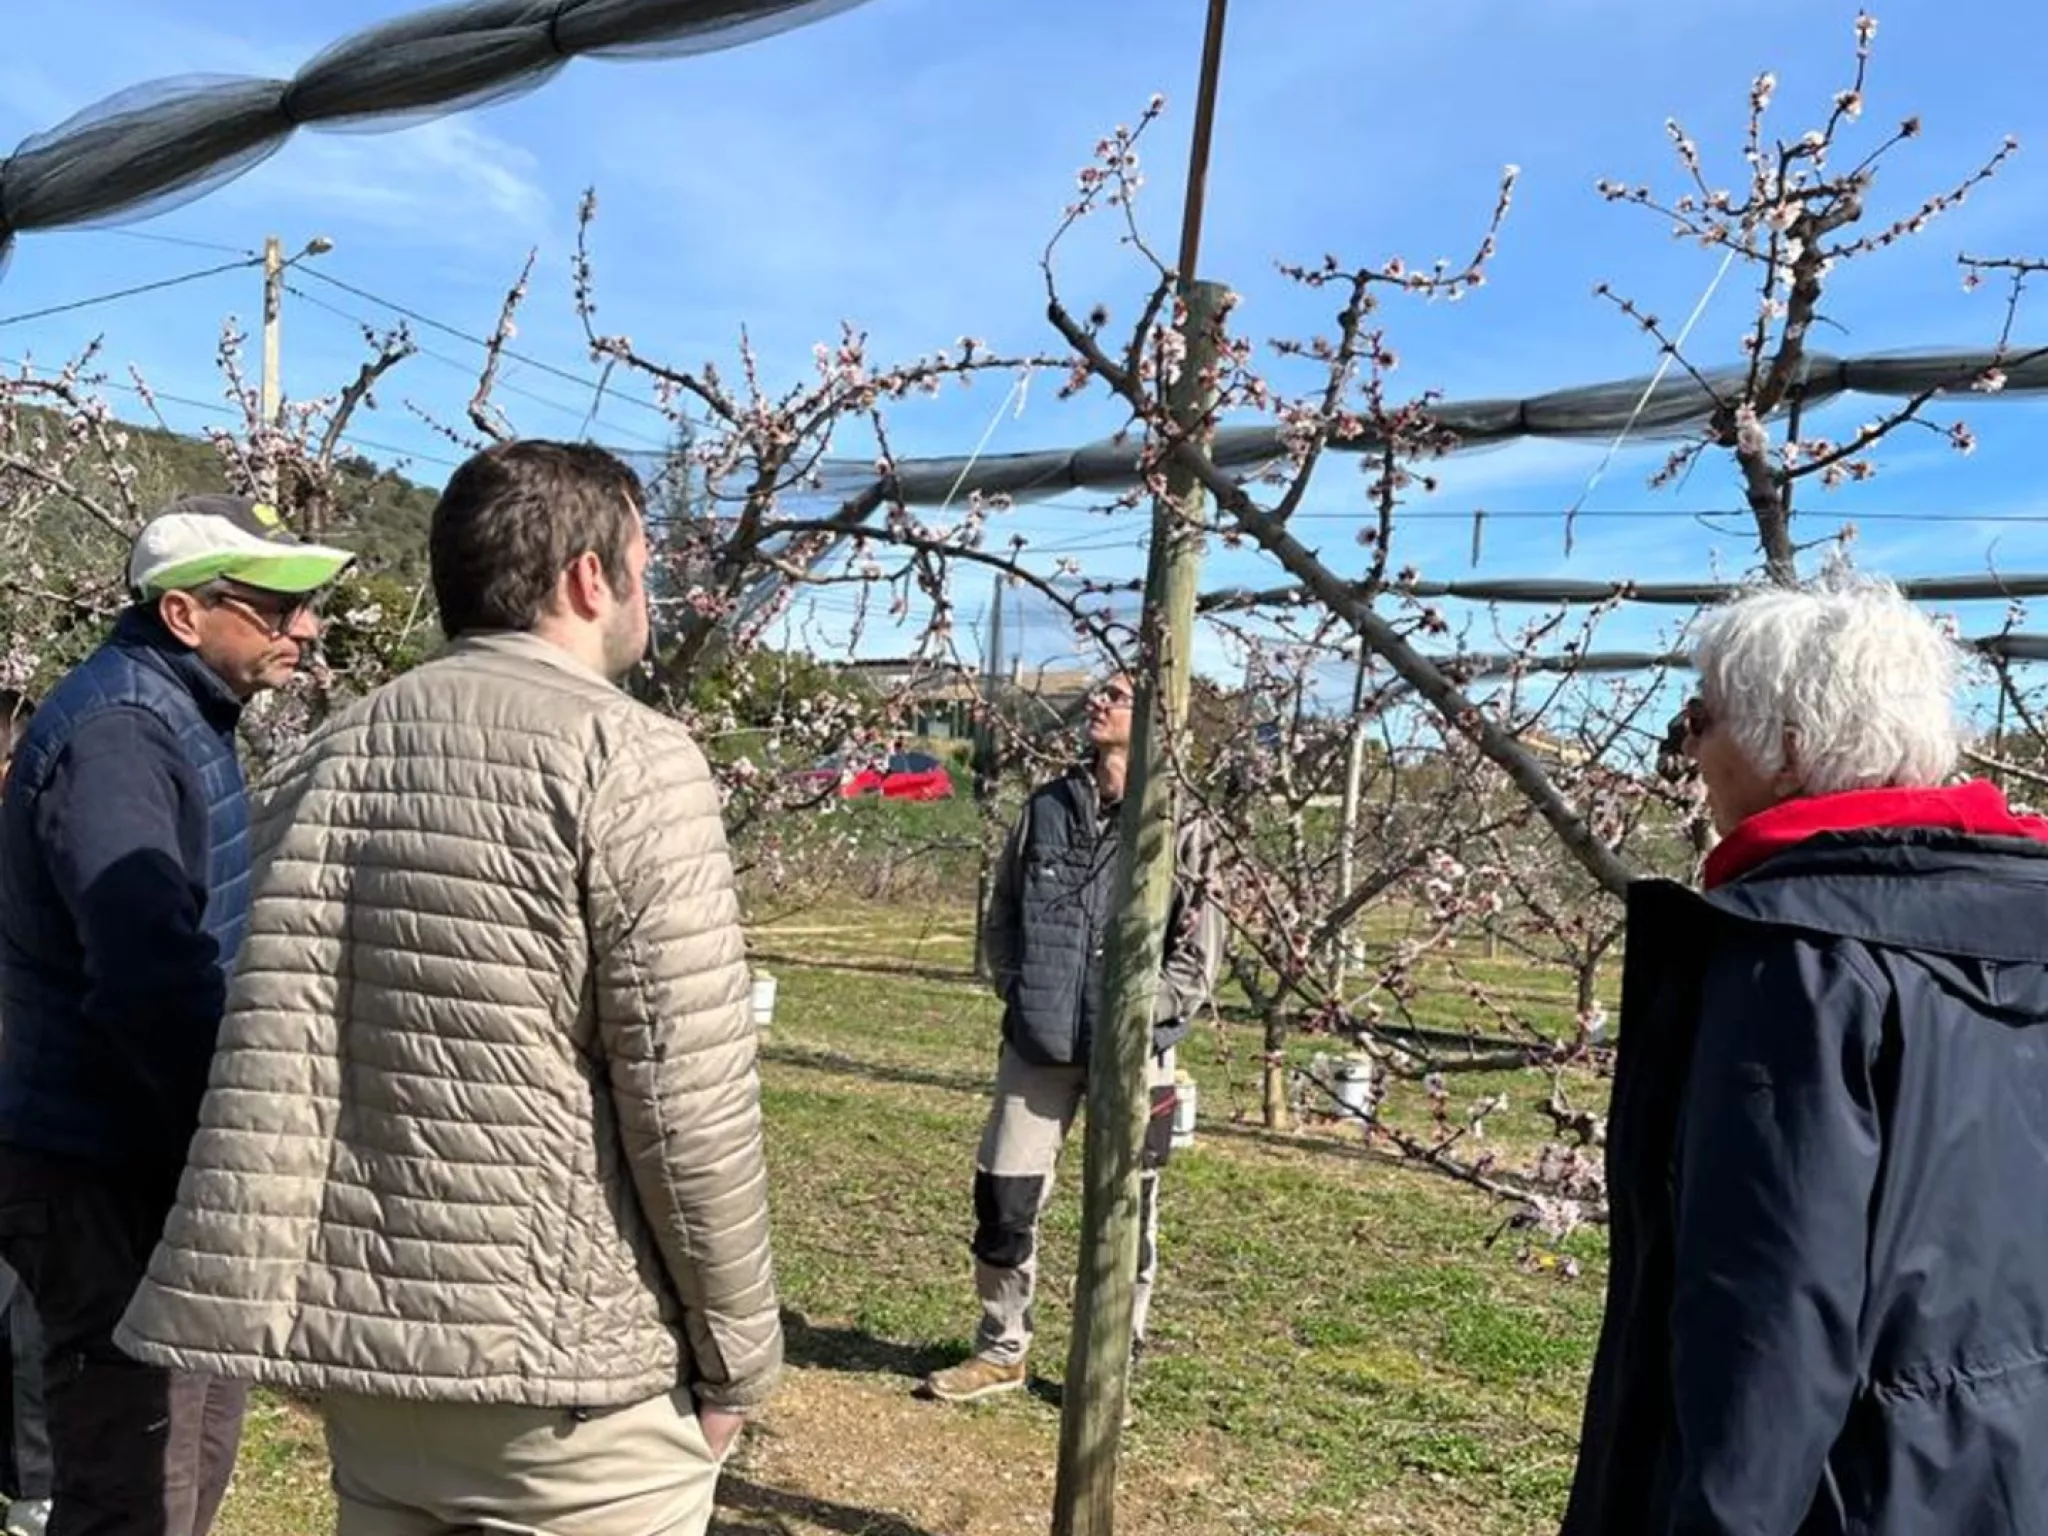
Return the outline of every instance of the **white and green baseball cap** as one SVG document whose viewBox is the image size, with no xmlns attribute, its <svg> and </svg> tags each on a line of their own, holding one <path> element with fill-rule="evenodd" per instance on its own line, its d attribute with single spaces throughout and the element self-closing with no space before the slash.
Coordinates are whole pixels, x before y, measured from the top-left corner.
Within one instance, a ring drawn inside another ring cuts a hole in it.
<svg viewBox="0 0 2048 1536">
<path fill-rule="evenodd" d="M 306 594 L 336 579 L 356 558 L 346 550 L 302 541 L 288 530 L 274 507 L 250 498 L 221 494 L 191 496 L 172 503 L 148 522 L 134 540 L 128 565 L 128 586 L 138 597 L 149 598 L 168 591 L 193 589 L 213 580 L 225 579 L 263 590 L 292 595 Z"/>
</svg>

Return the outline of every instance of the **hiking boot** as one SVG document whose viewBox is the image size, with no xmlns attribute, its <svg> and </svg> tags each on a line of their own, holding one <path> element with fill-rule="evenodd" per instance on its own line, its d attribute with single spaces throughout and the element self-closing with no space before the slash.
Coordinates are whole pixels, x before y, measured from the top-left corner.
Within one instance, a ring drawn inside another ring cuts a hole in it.
<svg viewBox="0 0 2048 1536">
<path fill-rule="evenodd" d="M 924 1383 L 927 1393 L 936 1400 L 953 1403 L 970 1402 L 1023 1387 L 1028 1376 L 1024 1361 L 1006 1363 L 978 1355 L 958 1365 L 932 1373 Z"/>
</svg>

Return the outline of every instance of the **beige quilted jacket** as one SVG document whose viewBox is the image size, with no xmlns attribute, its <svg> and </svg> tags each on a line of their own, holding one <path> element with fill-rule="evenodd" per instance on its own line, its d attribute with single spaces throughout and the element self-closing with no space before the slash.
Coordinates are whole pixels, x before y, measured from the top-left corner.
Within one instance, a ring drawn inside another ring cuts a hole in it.
<svg viewBox="0 0 2048 1536">
<path fill-rule="evenodd" d="M 501 634 L 467 639 L 332 721 L 256 792 L 254 911 L 177 1204 L 117 1340 L 145 1362 L 292 1387 L 432 1400 L 598 1408 L 690 1386 L 709 1404 L 742 1408 L 766 1397 L 781 1366 L 754 1045 L 736 897 L 715 785 L 689 736 L 536 636 Z"/>
</svg>

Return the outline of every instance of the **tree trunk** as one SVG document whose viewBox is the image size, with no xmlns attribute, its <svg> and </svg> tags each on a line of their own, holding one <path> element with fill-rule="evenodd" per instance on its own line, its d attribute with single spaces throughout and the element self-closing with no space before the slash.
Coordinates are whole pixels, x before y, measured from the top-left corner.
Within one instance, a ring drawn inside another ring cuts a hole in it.
<svg viewBox="0 0 2048 1536">
<path fill-rule="evenodd" d="M 1288 1091 L 1288 1072 L 1285 1056 L 1288 1034 L 1287 1020 L 1276 996 L 1273 1007 L 1268 1011 L 1264 1026 L 1263 1123 L 1268 1130 L 1283 1131 L 1293 1128 Z"/>
</svg>

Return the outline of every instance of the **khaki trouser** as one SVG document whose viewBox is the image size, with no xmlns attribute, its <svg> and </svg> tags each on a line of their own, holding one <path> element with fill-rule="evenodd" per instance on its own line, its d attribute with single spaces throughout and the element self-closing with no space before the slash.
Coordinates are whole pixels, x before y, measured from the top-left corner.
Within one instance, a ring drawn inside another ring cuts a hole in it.
<svg viewBox="0 0 2048 1536">
<path fill-rule="evenodd" d="M 1022 1361 L 1032 1342 L 1038 1220 L 1052 1193 L 1054 1172 L 1064 1142 L 1087 1095 L 1085 1066 L 1044 1066 L 1027 1062 L 1005 1043 L 999 1059 L 993 1101 L 978 1152 L 975 1183 L 976 1229 L 973 1245 L 977 1289 L 983 1311 L 976 1342 L 976 1355 L 1008 1363 Z M 1170 1050 L 1150 1059 L 1148 1071 L 1152 1116 L 1145 1141 L 1140 1190 L 1140 1254 L 1133 1296 L 1133 1339 L 1144 1340 L 1158 1264 L 1158 1182 L 1170 1146 L 1175 1074 L 1174 1053 Z"/>
<path fill-rule="evenodd" d="M 329 1393 L 322 1402 L 339 1511 L 337 1536 L 702 1536 L 710 1520 L 719 1464 L 712 1456 L 687 1390 L 619 1409 L 576 1410 L 413 1402 Z"/>
</svg>

